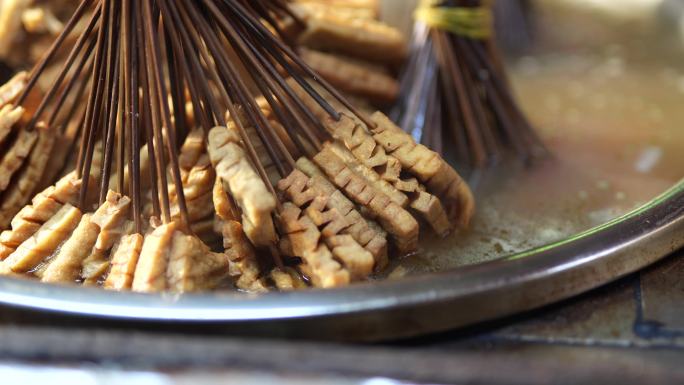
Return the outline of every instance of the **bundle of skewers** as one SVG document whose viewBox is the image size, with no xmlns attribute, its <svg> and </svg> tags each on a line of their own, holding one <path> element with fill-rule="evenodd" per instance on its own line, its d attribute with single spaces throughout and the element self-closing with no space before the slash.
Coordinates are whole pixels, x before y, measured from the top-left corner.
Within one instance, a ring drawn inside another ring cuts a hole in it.
<svg viewBox="0 0 684 385">
<path fill-rule="evenodd" d="M 280 19 L 305 24 L 282 0 L 83 0 L 59 37 L 30 73 L 20 73 L 0 89 L 0 227 L 0 273 L 51 282 L 97 286 L 113 290 L 193 292 L 231 286 L 247 291 L 285 290 L 308 287 L 335 287 L 367 279 L 386 267 L 388 259 L 417 252 L 420 232 L 433 231 L 442 236 L 467 226 L 475 207 L 469 187 L 439 154 L 416 142 L 379 111 L 369 114 L 359 111 L 297 56 L 282 33 Z M 43 93 L 36 85 L 57 57 L 65 57 L 51 87 Z"/>
<path fill-rule="evenodd" d="M 452 157 L 467 170 L 482 169 L 501 161 L 512 154 L 526 163 L 545 154 L 544 146 L 516 102 L 494 41 L 491 2 L 483 0 L 423 0 L 416 13 L 416 23 L 412 44 L 412 55 L 403 76 L 400 99 L 391 115 L 405 131 L 411 134 L 414 138 L 439 152 Z"/>
</svg>

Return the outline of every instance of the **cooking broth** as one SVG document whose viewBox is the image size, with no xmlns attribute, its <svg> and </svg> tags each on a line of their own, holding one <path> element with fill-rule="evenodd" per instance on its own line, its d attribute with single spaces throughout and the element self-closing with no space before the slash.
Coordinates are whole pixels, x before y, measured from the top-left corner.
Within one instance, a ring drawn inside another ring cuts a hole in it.
<svg viewBox="0 0 684 385">
<path fill-rule="evenodd" d="M 684 51 L 672 32 L 663 27 L 655 14 L 630 15 L 631 19 L 568 6 L 564 2 L 542 1 L 539 8 L 538 41 L 530 54 L 510 60 L 509 67 L 512 82 L 522 106 L 553 154 L 551 158 L 527 169 L 521 166 L 499 166 L 482 174 L 475 188 L 479 208 L 470 230 L 441 240 L 429 235 L 423 235 L 421 252 L 397 262 L 400 272 L 419 273 L 446 269 L 495 259 L 563 239 L 618 217 L 647 202 L 684 177 Z"/>
</svg>

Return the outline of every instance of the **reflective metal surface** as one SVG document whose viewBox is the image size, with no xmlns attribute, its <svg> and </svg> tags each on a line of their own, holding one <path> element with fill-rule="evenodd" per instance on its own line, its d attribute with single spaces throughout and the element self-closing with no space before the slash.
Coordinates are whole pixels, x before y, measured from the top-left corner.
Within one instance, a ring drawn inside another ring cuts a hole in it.
<svg viewBox="0 0 684 385">
<path fill-rule="evenodd" d="M 124 293 L 109 293 L 97 290 L 43 285 L 28 281 L 5 278 L 0 281 L 0 302 L 24 307 L 86 316 L 109 317 L 127 320 L 165 322 L 170 321 L 220 323 L 231 333 L 356 340 L 371 340 L 409 336 L 444 330 L 531 309 L 572 296 L 618 278 L 650 264 L 684 245 L 684 181 L 674 188 L 645 206 L 623 217 L 564 241 L 504 259 L 445 272 L 393 281 L 370 283 L 337 290 L 290 293 L 275 293 L 254 297 L 237 294 L 159 296 Z"/>
</svg>

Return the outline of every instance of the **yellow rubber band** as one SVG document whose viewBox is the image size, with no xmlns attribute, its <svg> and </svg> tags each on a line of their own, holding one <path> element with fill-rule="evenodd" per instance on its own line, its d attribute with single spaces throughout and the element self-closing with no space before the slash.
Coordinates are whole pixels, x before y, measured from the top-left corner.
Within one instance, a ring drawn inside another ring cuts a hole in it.
<svg viewBox="0 0 684 385">
<path fill-rule="evenodd" d="M 474 7 L 445 7 L 436 5 L 437 1 L 433 0 L 424 0 L 415 13 L 415 18 L 432 28 L 448 31 L 455 34 L 475 39 L 484 39 L 489 38 L 492 34 L 492 15 L 491 10 L 488 6 Z"/>
</svg>

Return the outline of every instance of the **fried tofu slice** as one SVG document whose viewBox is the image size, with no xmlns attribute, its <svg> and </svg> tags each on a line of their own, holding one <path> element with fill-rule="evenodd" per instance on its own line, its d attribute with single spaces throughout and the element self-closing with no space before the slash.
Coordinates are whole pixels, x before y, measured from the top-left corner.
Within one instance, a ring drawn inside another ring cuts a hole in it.
<svg viewBox="0 0 684 385">
<path fill-rule="evenodd" d="M 315 287 L 328 288 L 348 285 L 351 279 L 349 272 L 336 260 L 328 247 L 321 240 L 321 234 L 314 222 L 308 216 L 304 215 L 301 209 L 292 203 L 286 201 L 279 215 L 279 223 L 283 234 L 288 237 L 290 250 L 293 255 L 302 258 L 303 262 L 300 268 L 311 280 Z"/>
<path fill-rule="evenodd" d="M 206 147 L 204 139 L 204 130 L 199 128 L 190 131 L 181 148 L 179 155 L 179 165 L 182 170 L 189 170 L 196 166 L 203 155 L 206 154 Z"/>
<path fill-rule="evenodd" d="M 226 255 L 230 263 L 230 275 L 235 279 L 235 283 L 238 289 L 249 292 L 255 292 L 259 293 L 269 291 L 261 279 L 261 273 L 254 249 L 243 231 L 241 223 L 237 220 L 238 216 L 237 211 L 230 199 L 223 189 L 221 182 L 217 180 L 213 192 L 213 199 L 217 217 L 219 230 L 223 237 L 223 246 Z"/>
<path fill-rule="evenodd" d="M 160 292 L 167 289 L 167 279 L 166 275 L 173 238 L 177 225 L 175 221 L 159 226 L 146 236 L 143 244 L 135 271 L 132 287 L 132 291 L 145 292 Z"/>
<path fill-rule="evenodd" d="M 324 173 L 309 159 L 303 157 L 297 160 L 297 168 L 311 178 L 311 183 L 307 183 L 307 187 L 315 189 L 317 195 L 323 195 L 329 197 L 328 202 L 328 207 L 336 209 L 352 224 L 343 232 L 350 235 L 361 245 L 373 255 L 375 262 L 375 271 L 381 271 L 388 265 L 387 244 L 387 234 L 378 224 L 371 220 L 366 219 L 357 209 L 354 203 L 350 200 L 326 178 Z M 300 183 L 299 187 L 295 182 L 290 188 L 294 188 L 303 190 L 304 186 Z M 298 181 L 298 178 L 292 182 Z"/>
<path fill-rule="evenodd" d="M 82 214 L 80 210 L 70 204 L 66 204 L 33 235 L 21 244 L 8 258 L 4 260 L 0 266 L 0 274 L 21 273 L 26 273 L 35 268 L 53 254 L 58 247 L 67 239 L 78 225 L 80 221 Z"/>
<path fill-rule="evenodd" d="M 166 275 L 168 285 L 167 290 L 180 293 L 195 292 L 213 289 L 220 285 L 229 276 L 229 260 L 225 254 L 213 253 L 197 236 L 186 235 L 177 230 L 173 236 Z"/>
<path fill-rule="evenodd" d="M 317 73 L 338 89 L 348 94 L 363 98 L 378 106 L 385 106 L 395 102 L 399 92 L 399 83 L 381 67 L 343 56 L 312 50 L 302 49 L 300 53 L 303 60 Z"/>
<path fill-rule="evenodd" d="M 321 229 L 321 234 L 326 244 L 333 254 L 336 260 L 340 261 L 349 272 L 352 280 L 361 280 L 366 279 L 372 274 L 374 266 L 374 259 L 372 254 L 366 250 L 350 235 L 340 233 L 352 224 L 335 209 L 327 208 L 328 197 L 323 196 L 317 196 L 305 210 L 306 215 Z"/>
<path fill-rule="evenodd" d="M 82 262 L 81 278 L 84 286 L 100 286 L 108 277 L 108 273 L 111 269 L 115 250 L 119 247 L 123 238 L 133 234 L 135 229 L 132 221 L 126 220 L 116 228 L 111 228 L 107 231 L 101 232 L 95 246 L 89 256 Z M 105 244 L 113 241 L 111 248 L 106 249 L 98 247 L 98 243 Z M 135 261 L 137 264 L 137 255 Z"/>
<path fill-rule="evenodd" d="M 397 193 L 401 193 L 407 199 L 406 203 L 422 217 L 433 229 L 438 235 L 446 235 L 452 227 L 445 210 L 440 200 L 425 189 L 416 178 L 408 178 L 402 177 L 403 166 L 399 160 L 393 156 L 387 154 L 384 148 L 380 145 L 376 141 L 363 125 L 343 113 L 339 122 L 327 117 L 324 121 L 326 128 L 363 164 L 377 172 L 379 178 L 393 186 Z M 338 155 L 345 155 L 344 151 L 340 151 L 337 145 Z M 405 203 L 401 207 L 406 207 Z"/>
<path fill-rule="evenodd" d="M 42 281 L 54 283 L 65 283 L 74 282 L 81 277 L 82 267 L 86 259 L 94 254 L 104 255 L 120 237 L 120 232 L 116 230 L 121 227 L 126 218 L 127 211 L 130 204 L 130 199 L 110 190 L 106 200 L 92 215 L 87 214 L 82 217 L 79 225 L 72 235 L 60 249 L 56 256 L 50 263 L 42 277 Z"/>
<path fill-rule="evenodd" d="M 41 180 L 42 173 L 48 162 L 50 153 L 55 142 L 54 133 L 42 124 L 38 124 L 36 128 L 39 134 L 38 139 L 30 155 L 25 162 L 24 166 L 20 169 L 14 181 L 5 192 L 0 207 L 0 227 L 6 227 L 17 212 L 27 203 L 29 199 L 34 193 Z"/>
<path fill-rule="evenodd" d="M 57 283 L 75 283 L 80 274 L 83 260 L 88 256 L 97 239 L 99 232 L 99 228 L 97 224 L 93 223 L 91 214 L 86 214 L 81 217 L 79 224 L 66 242 L 62 245 L 54 258 L 49 263 L 41 278 L 42 282 Z"/>
<path fill-rule="evenodd" d="M 13 127 L 21 120 L 25 111 L 23 107 L 19 106 L 15 107 L 11 105 L 5 105 L 0 108 L 0 144 L 3 143 L 8 136 L 11 132 Z"/>
<path fill-rule="evenodd" d="M 39 136 L 38 130 L 20 130 L 17 137 L 8 150 L 2 157 L 0 160 L 0 191 L 6 191 L 12 177 L 19 169 L 23 165 L 25 160 L 31 151 Z"/>
<path fill-rule="evenodd" d="M 16 250 L 18 246 L 29 238 L 39 230 L 41 226 L 51 218 L 67 203 L 75 204 L 76 199 L 80 188 L 81 180 L 75 178 L 75 173 L 71 173 L 64 177 L 53 186 L 51 186 L 34 197 L 31 204 L 23 208 L 11 221 L 11 230 L 3 231 L 0 235 L 0 260 L 3 260 Z"/>
<path fill-rule="evenodd" d="M 144 239 L 141 234 L 130 234 L 122 237 L 112 251 L 111 264 L 111 269 L 104 282 L 103 286 L 105 289 L 121 291 L 131 289 L 134 277 L 135 271 L 143 245 Z"/>
<path fill-rule="evenodd" d="M 373 271 L 375 263 L 374 255 L 363 247 L 352 235 L 352 222 L 335 208 L 329 195 L 326 195 L 324 188 L 316 187 L 316 181 L 299 170 L 294 170 L 290 175 L 279 182 L 278 187 L 291 202 L 300 207 L 305 207 L 304 212 L 320 230 L 323 238 L 337 260 L 341 262 L 350 273 L 352 280 L 359 280 L 367 278 Z"/>
<path fill-rule="evenodd" d="M 381 63 L 394 64 L 402 62 L 408 54 L 408 49 L 405 37 L 399 30 L 374 20 L 348 18 L 338 14 L 328 8 L 321 8 L 319 12 L 312 13 L 306 19 L 306 30 L 299 35 L 299 44 L 310 48 L 341 53 L 353 57 Z"/>
<path fill-rule="evenodd" d="M 359 205 L 366 208 L 369 214 L 379 221 L 383 228 L 390 234 L 400 253 L 405 254 L 411 253 L 417 250 L 419 230 L 418 222 L 404 209 L 389 198 L 386 194 L 372 186 L 361 176 L 351 169 L 347 165 L 332 149 L 330 145 L 326 145 L 314 158 L 314 162 L 323 170 L 330 180 L 352 200 Z"/>
<path fill-rule="evenodd" d="M 14 43 L 22 30 L 22 14 L 31 6 L 32 2 L 31 0 L 3 0 L 0 4 L 0 57 L 6 57 L 10 55 Z"/>
<path fill-rule="evenodd" d="M 25 88 L 28 80 L 28 73 L 25 71 L 21 71 L 6 83 L 0 86 L 0 107 L 5 107 L 9 103 L 15 100 Z"/>
<path fill-rule="evenodd" d="M 471 190 L 454 169 L 437 153 L 420 144 L 415 143 L 412 137 L 400 129 L 386 116 L 380 112 L 376 112 L 370 118 L 378 125 L 373 130 L 375 141 L 389 153 L 401 162 L 402 169 L 410 173 L 427 186 L 428 191 L 440 198 L 451 221 L 463 227 L 468 225 L 475 209 L 475 203 Z"/>
<path fill-rule="evenodd" d="M 234 126 L 229 127 L 214 127 L 209 134 L 209 154 L 218 177 L 222 180 L 224 188 L 232 196 L 242 212 L 242 225 L 247 236 L 255 246 L 260 247 L 275 244 L 277 237 L 272 219 L 272 215 L 276 205 L 275 199 L 262 180 L 249 162 L 247 154 L 240 144 L 240 138 Z"/>
<path fill-rule="evenodd" d="M 299 290 L 304 289 L 308 287 L 301 277 L 299 273 L 294 269 L 289 267 L 282 268 L 275 268 L 270 272 L 270 277 L 274 284 L 276 288 L 280 291 L 288 291 Z"/>
</svg>

